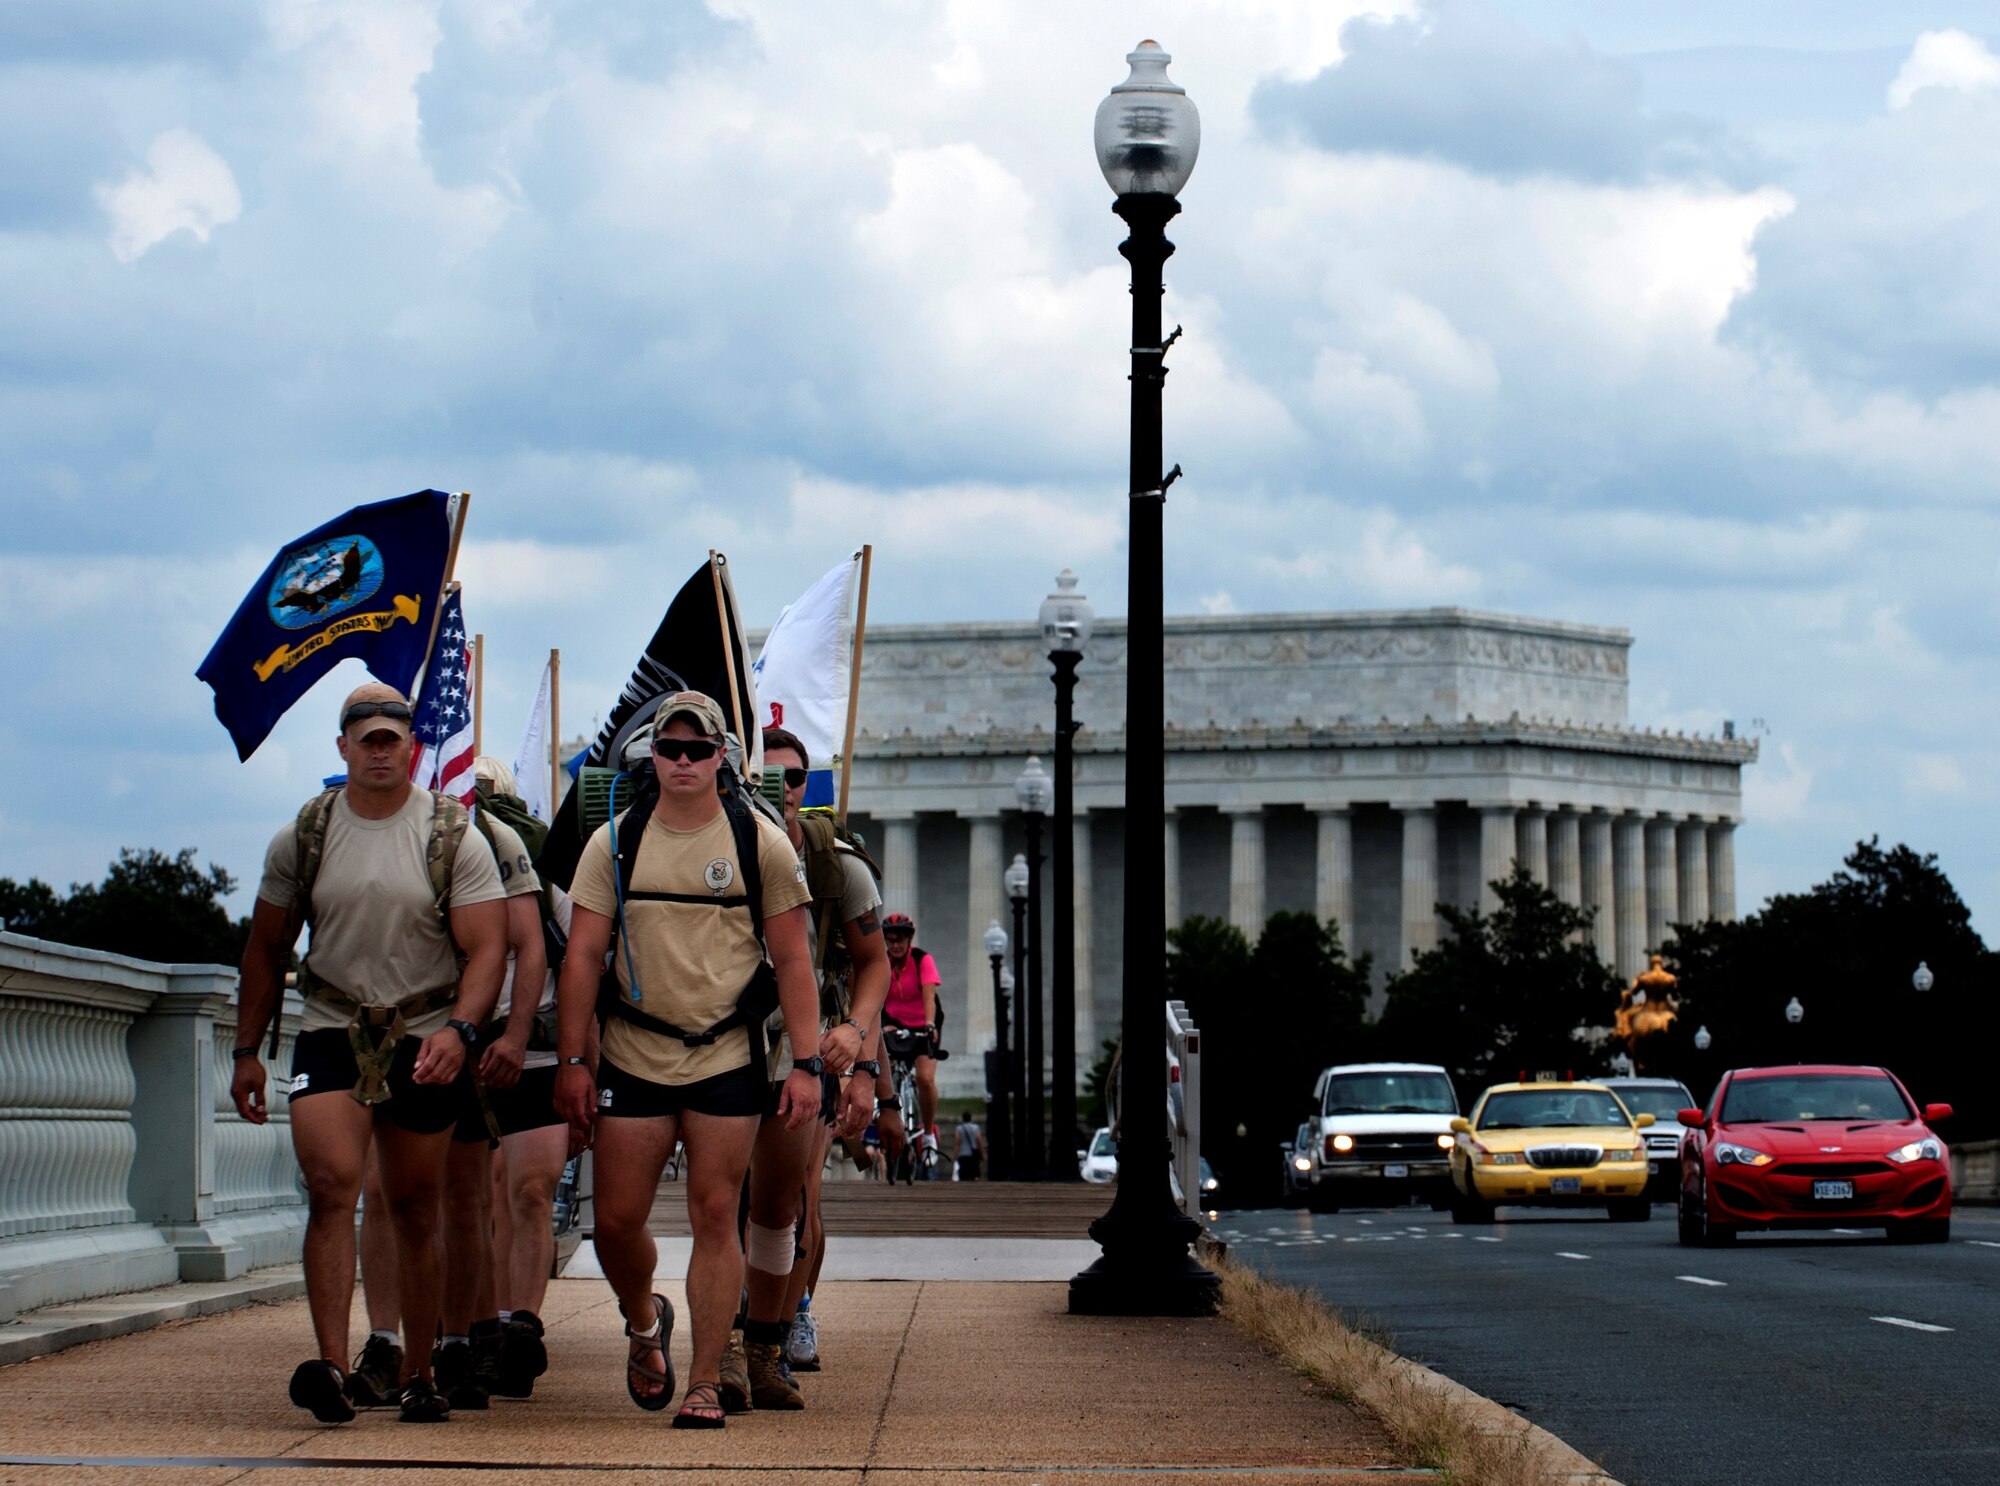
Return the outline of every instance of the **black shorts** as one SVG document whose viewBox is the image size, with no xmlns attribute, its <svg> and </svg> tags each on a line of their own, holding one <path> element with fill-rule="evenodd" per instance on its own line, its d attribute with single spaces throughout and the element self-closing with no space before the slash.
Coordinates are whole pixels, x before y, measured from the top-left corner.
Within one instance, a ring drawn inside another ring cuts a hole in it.
<svg viewBox="0 0 2000 1486">
<path fill-rule="evenodd" d="M 743 1064 L 739 1069 L 686 1084 L 670 1085 L 653 1082 L 622 1070 L 606 1058 L 599 1059 L 597 1115 L 612 1118 L 657 1118 L 691 1112 L 720 1117 L 748 1116 L 763 1117 L 772 1106 L 771 1087 L 760 1062 Z"/>
<path fill-rule="evenodd" d="M 470 1097 L 471 1081 L 467 1072 L 449 1085 L 417 1084 L 413 1080 L 414 1063 L 423 1039 L 406 1035 L 398 1043 L 388 1079 L 389 1099 L 373 1107 L 377 1116 L 413 1134 L 433 1134 L 453 1127 L 460 1115 L 463 1099 Z M 296 1038 L 289 1101 L 330 1093 L 350 1094 L 361 1077 L 347 1029 L 343 1027 L 304 1032 Z"/>
<path fill-rule="evenodd" d="M 495 1124 L 501 1137 L 562 1122 L 553 1107 L 556 1068 L 552 1066 L 525 1070 L 514 1087 L 505 1091 L 489 1087 L 484 1090 L 485 1105 L 481 1104 L 477 1085 L 468 1080 L 453 1141 L 467 1143 L 492 1140 Z M 468 1066 L 475 1066 L 493 1040 L 497 1040 L 499 1029 L 490 1027 L 467 1053 Z M 493 1117 L 491 1124 L 486 1117 L 489 1108 Z"/>
</svg>

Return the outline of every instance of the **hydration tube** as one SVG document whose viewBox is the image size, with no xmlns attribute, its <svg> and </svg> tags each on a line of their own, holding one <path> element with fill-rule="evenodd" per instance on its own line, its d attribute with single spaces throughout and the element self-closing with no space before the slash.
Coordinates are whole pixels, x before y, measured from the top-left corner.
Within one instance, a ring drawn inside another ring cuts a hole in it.
<svg viewBox="0 0 2000 1486">
<path fill-rule="evenodd" d="M 624 776 L 615 774 L 610 787 L 609 816 L 608 828 L 610 832 L 614 860 L 613 871 L 620 946 L 624 954 L 628 977 L 628 997 L 637 1004 L 642 998 L 630 947 L 630 935 L 627 927 L 622 879 L 622 853 L 620 848 L 616 806 L 616 793 L 618 784 Z"/>
</svg>

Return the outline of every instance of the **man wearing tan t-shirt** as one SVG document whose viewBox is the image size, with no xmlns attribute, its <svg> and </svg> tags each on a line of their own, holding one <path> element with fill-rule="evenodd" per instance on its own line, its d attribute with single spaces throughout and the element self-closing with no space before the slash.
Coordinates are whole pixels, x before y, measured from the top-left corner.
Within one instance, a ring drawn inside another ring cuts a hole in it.
<svg viewBox="0 0 2000 1486">
<path fill-rule="evenodd" d="M 404 1358 L 401 1418 L 432 1423 L 450 1412 L 431 1386 L 429 1358 L 439 1296 L 438 1205 L 468 1039 L 498 996 L 507 939 L 502 887 L 492 853 L 476 830 L 465 829 L 450 866 L 448 926 L 437 907 L 426 858 L 439 799 L 410 785 L 412 708 L 394 688 L 372 683 L 353 691 L 343 705 L 338 746 L 349 776 L 324 816 L 323 848 L 307 901 L 299 892 L 299 825 L 288 822 L 269 845 L 242 966 L 233 1098 L 240 1115 L 258 1125 L 268 1120 L 259 1044 L 278 1007 L 288 955 L 310 907 L 313 928 L 300 979 L 306 1002 L 289 1091 L 292 1137 L 309 1196 L 303 1266 L 319 1354 L 294 1371 L 290 1397 L 324 1423 L 353 1418 L 344 1372 L 355 1267 L 355 1208 L 371 1143 L 376 1151 L 392 1213 L 403 1285 Z"/>
<path fill-rule="evenodd" d="M 659 794 L 634 851 L 615 863 L 621 818 L 598 830 L 586 845 L 571 885 L 572 923 L 558 994 L 558 1107 L 575 1129 L 595 1131 L 595 1250 L 628 1322 L 627 1392 L 642 1409 L 659 1410 L 671 1402 L 670 1307 L 652 1291 L 658 1251 L 646 1227 L 664 1164 L 679 1139 L 688 1151 L 686 1190 L 693 1241 L 687 1281 L 693 1336 L 692 1380 L 674 1425 L 718 1429 L 725 1423 L 716 1387 L 722 1350 L 743 1281 L 745 1256 L 736 1225 L 738 1198 L 760 1119 L 773 1107 L 762 1052 L 762 1014 L 744 994 L 773 975 L 787 1033 L 796 1048 L 818 1046 L 817 1003 L 807 939 L 805 873 L 782 830 L 751 814 L 762 921 L 754 920 L 734 821 L 717 790 L 725 725 L 719 706 L 703 693 L 679 692 L 660 703 L 652 734 Z M 818 1114 L 821 1059 L 795 1059 L 777 1094 L 776 1113 L 796 1129 Z M 616 936 L 614 993 L 594 1081 L 586 1060 L 587 1029 L 599 1001 L 599 974 Z"/>
</svg>

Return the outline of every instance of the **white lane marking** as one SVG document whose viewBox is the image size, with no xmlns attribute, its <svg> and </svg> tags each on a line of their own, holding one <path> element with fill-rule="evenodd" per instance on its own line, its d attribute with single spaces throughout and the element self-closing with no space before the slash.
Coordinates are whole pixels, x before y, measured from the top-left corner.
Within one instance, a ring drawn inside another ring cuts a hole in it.
<svg viewBox="0 0 2000 1486">
<path fill-rule="evenodd" d="M 1836 1228 L 1829 1230 L 1834 1234 L 1850 1236 L 1859 1236 L 1863 1234 L 1865 1230 L 1860 1230 L 1848 1228 Z"/>
<path fill-rule="evenodd" d="M 1373 1226 L 1374 1219 L 1361 1218 L 1356 1220 L 1360 1226 Z"/>
<path fill-rule="evenodd" d="M 1442 1233 L 1442 1237 L 1450 1239 L 1456 1239 L 1463 1238 L 1464 1234 L 1454 1231 Z M 1996 1247 L 2000 1247 L 2000 1245 L 1995 1245 Z"/>
<path fill-rule="evenodd" d="M 1591 1256 L 1584 1254 L 1568 1251 L 1557 1251 L 1554 1256 L 1571 1260 L 1589 1260 Z"/>
<path fill-rule="evenodd" d="M 1971 1245 L 2000 1249 L 2000 1242 L 1981 1240 L 1967 1240 Z"/>
<path fill-rule="evenodd" d="M 1499 1243 L 1503 1241 L 1498 1237 L 1488 1236 L 1475 1236 L 1475 1241 L 1489 1243 Z"/>
<path fill-rule="evenodd" d="M 1680 1275 L 1675 1278 L 1680 1281 L 1702 1286 L 1713 1287 L 1727 1287 L 1727 1282 L 1693 1275 Z"/>
<path fill-rule="evenodd" d="M 1881 1323 L 1927 1333 L 1951 1333 L 1954 1328 L 1911 1320 L 1904 1318 L 1888 1316 L 1873 1316 L 1871 1320 Z"/>
</svg>

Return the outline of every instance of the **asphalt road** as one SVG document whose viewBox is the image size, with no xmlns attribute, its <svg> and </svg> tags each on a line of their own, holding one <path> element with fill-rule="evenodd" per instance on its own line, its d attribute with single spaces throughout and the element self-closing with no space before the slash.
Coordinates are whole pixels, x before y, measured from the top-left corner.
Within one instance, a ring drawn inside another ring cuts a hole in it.
<svg viewBox="0 0 2000 1486">
<path fill-rule="evenodd" d="M 1310 1289 L 1399 1351 L 1504 1404 L 1563 1438 L 1629 1486 L 1991 1486 L 2000 1480 L 2000 1212 L 1960 1210 L 1947 1246 L 1890 1246 L 1877 1232 L 1745 1236 L 1729 1249 L 1687 1249 L 1677 1246 L 1671 1206 L 1659 1205 L 1648 1224 L 1613 1224 L 1603 1217 L 1505 1209 L 1493 1227 L 1459 1227 L 1428 1209 L 1365 1210 L 1318 1216 L 1292 1211 L 1224 1212 L 1214 1226 L 1236 1256 L 1272 1276 Z"/>
</svg>

